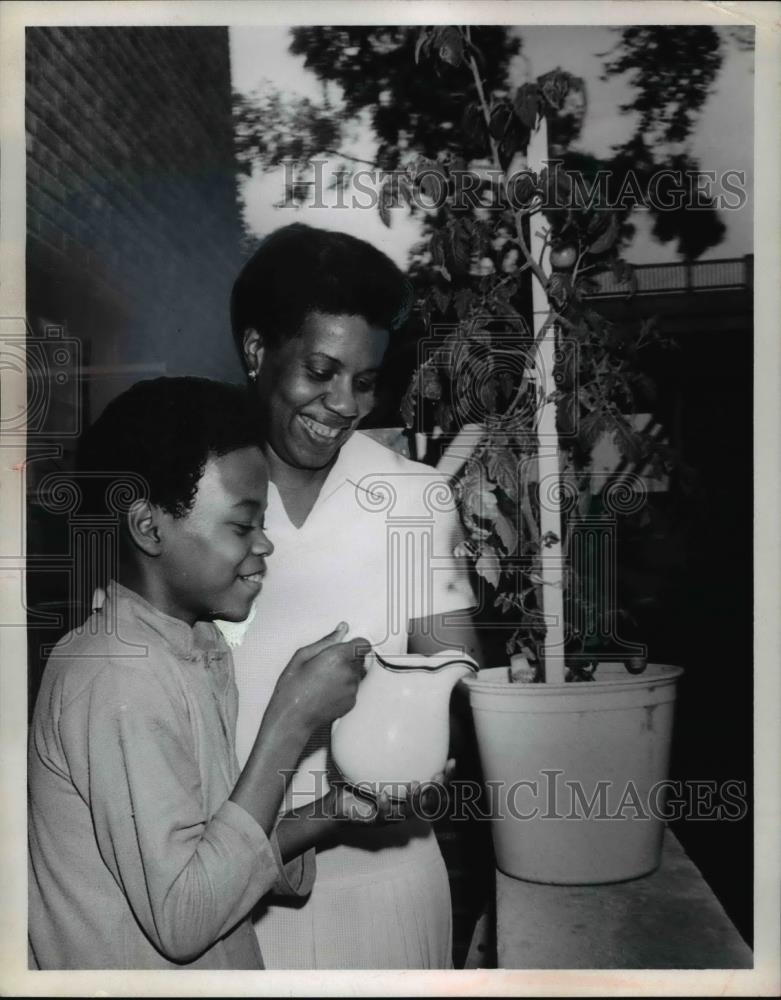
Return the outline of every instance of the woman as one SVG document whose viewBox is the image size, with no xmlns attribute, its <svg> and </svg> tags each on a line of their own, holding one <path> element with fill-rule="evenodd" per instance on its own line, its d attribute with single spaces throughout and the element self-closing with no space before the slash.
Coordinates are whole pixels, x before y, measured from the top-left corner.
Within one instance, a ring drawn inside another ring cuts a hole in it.
<svg viewBox="0 0 781 1000">
<path fill-rule="evenodd" d="M 458 625 L 444 619 L 475 604 L 464 570 L 451 555 L 460 535 L 454 504 L 443 502 L 444 480 L 427 467 L 407 460 L 355 430 L 374 405 L 376 383 L 391 336 L 407 320 L 410 287 L 397 267 L 376 248 L 351 236 L 295 224 L 276 231 L 264 241 L 236 280 L 231 303 L 234 337 L 266 423 L 270 484 L 266 526 L 277 552 L 261 597 L 235 654 L 240 709 L 236 745 L 240 761 L 246 758 L 277 678 L 295 649 L 332 629 L 332 620 L 343 620 L 384 654 L 423 653 L 457 646 L 475 656 L 477 646 L 466 614 Z M 418 818 L 378 827 L 341 828 L 338 841 L 318 850 L 316 886 L 304 905 L 271 904 L 257 914 L 256 928 L 267 968 L 442 968 L 452 965 L 450 896 L 446 869 L 430 825 Z M 305 751 L 289 790 L 287 808 L 300 806 L 326 793 L 327 730 Z M 432 552 L 427 565 L 422 552 Z"/>
</svg>

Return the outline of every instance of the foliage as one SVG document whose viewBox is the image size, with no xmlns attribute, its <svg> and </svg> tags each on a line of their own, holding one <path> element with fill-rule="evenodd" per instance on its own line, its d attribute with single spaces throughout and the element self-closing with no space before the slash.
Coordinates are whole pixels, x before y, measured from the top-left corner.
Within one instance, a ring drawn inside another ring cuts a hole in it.
<svg viewBox="0 0 781 1000">
<path fill-rule="evenodd" d="M 341 150 L 351 123 L 362 114 L 374 130 L 379 145 L 372 165 L 389 172 L 402 166 L 413 152 L 431 160 L 470 161 L 485 154 L 487 128 L 475 93 L 463 71 L 470 57 L 475 57 L 484 90 L 493 97 L 491 131 L 499 136 L 499 155 L 504 167 L 524 144 L 529 125 L 521 104 L 534 94 L 534 81 L 520 94 L 509 85 L 511 63 L 522 56 L 522 41 L 502 26 L 473 26 L 469 45 L 457 26 L 441 26 L 422 36 L 415 27 L 389 26 L 306 26 L 292 29 L 292 53 L 304 56 L 305 65 L 323 81 L 326 95 L 341 91 L 341 101 L 297 99 L 269 88 L 251 99 L 235 95 L 237 151 L 246 168 L 258 161 L 268 168 L 288 159 L 299 166 L 299 182 L 289 194 L 288 203 L 306 199 L 307 164 L 319 155 L 339 155 L 343 160 L 338 183 L 345 183 L 351 169 L 364 162 Z M 567 171 L 608 170 L 611 180 L 611 195 L 621 191 L 632 173 L 642 187 L 655 170 L 697 169 L 697 164 L 683 146 L 691 128 L 712 87 L 722 61 L 722 39 L 729 36 L 733 44 L 748 44 L 734 31 L 725 33 L 708 26 L 629 26 L 617 30 L 617 44 L 605 57 L 605 77 L 624 76 L 633 97 L 621 109 L 636 120 L 630 137 L 603 163 L 571 147 L 580 138 L 586 107 L 583 86 L 571 87 L 550 123 L 550 149 Z M 650 206 L 654 236 L 662 242 L 676 241 L 679 254 L 692 260 L 722 240 L 725 231 L 712 201 L 701 198 L 698 212 L 662 211 Z M 630 205 L 618 213 L 620 242 L 624 245 L 633 235 Z"/>
<path fill-rule="evenodd" d="M 622 27 L 618 43 L 607 56 L 603 78 L 625 77 L 633 96 L 621 106 L 621 111 L 634 116 L 635 128 L 629 139 L 615 150 L 615 163 L 632 163 L 640 177 L 647 178 L 659 171 L 697 171 L 698 164 L 684 148 L 697 117 L 711 92 L 723 61 L 721 36 L 713 26 L 651 26 Z M 661 242 L 677 241 L 677 252 L 686 259 L 693 259 L 722 240 L 725 229 L 714 208 L 713 199 L 701 199 L 702 211 L 691 212 L 682 207 L 674 211 L 661 210 L 655 205 L 650 206 L 654 237 Z"/>
<path fill-rule="evenodd" d="M 674 26 L 630 26 L 621 30 L 621 39 L 606 65 L 604 78 L 628 73 L 630 86 L 634 88 L 634 97 L 620 108 L 623 112 L 638 112 L 635 134 L 644 136 L 649 144 L 682 142 L 688 137 L 697 115 L 704 105 L 721 65 L 720 39 L 717 32 L 712 26 L 690 26 L 685 32 Z"/>
<path fill-rule="evenodd" d="M 599 559 L 575 556 L 577 530 L 584 517 L 602 512 L 606 483 L 595 483 L 590 462 L 594 445 L 602 435 L 611 434 L 623 458 L 634 465 L 665 462 L 656 440 L 637 432 L 630 417 L 645 407 L 652 390 L 637 363 L 639 353 L 654 336 L 652 323 L 624 329 L 611 324 L 588 304 L 595 277 L 608 269 L 621 280 L 632 272 L 619 253 L 620 214 L 610 209 L 587 206 L 572 195 L 572 176 L 549 165 L 537 173 L 526 168 L 512 173 L 541 117 L 547 118 L 554 136 L 564 133 L 557 120 L 584 106 L 582 81 L 559 69 L 520 86 L 510 98 L 485 91 L 470 29 L 422 29 L 417 53 L 461 65 L 472 75 L 476 105 L 485 123 L 484 139 L 493 167 L 489 203 L 502 209 L 476 218 L 467 216 L 455 195 L 443 208 L 427 242 L 434 278 L 421 301 L 425 315 L 449 318 L 452 328 L 416 372 L 401 409 L 407 423 L 413 424 L 419 399 L 433 404 L 435 421 L 445 431 L 474 420 L 482 426 L 481 437 L 458 482 L 461 512 L 469 537 L 462 549 L 494 593 L 494 606 L 516 623 L 507 651 L 522 650 L 534 664 L 541 664 L 544 639 L 542 556 L 561 542 L 566 562 L 564 581 L 569 679 L 588 680 L 601 645 L 616 638 L 623 610 L 598 590 L 592 577 Z M 570 502 L 562 511 L 563 539 L 542 533 L 540 507 L 544 501 L 538 463 L 537 421 L 551 383 L 555 388 L 560 469 Z M 536 334 L 523 322 L 521 276 L 528 273 L 543 286 L 550 311 Z M 539 340 L 550 323 L 560 332 L 554 379 L 547 379 L 537 365 Z M 438 161 L 415 160 L 411 179 L 437 168 L 450 180 L 455 170 L 441 156 Z M 541 227 L 551 269 L 532 253 L 531 227 Z"/>
<path fill-rule="evenodd" d="M 603 514 L 611 486 L 593 476 L 592 450 L 602 436 L 611 436 L 626 463 L 662 474 L 676 457 L 652 435 L 638 432 L 631 415 L 653 408 L 654 388 L 642 372 L 642 351 L 660 340 L 651 322 L 618 327 L 591 307 L 589 296 L 603 272 L 631 283 L 631 269 L 620 253 L 631 231 L 630 208 L 614 202 L 630 174 L 645 179 L 662 165 L 695 166 L 681 146 L 720 66 L 719 38 L 709 28 L 627 28 L 605 69 L 608 74 L 632 73 L 636 96 L 624 109 L 640 116 L 635 132 L 607 165 L 570 147 L 582 129 L 586 106 L 584 82 L 561 69 L 511 88 L 508 64 L 520 49 L 505 29 L 444 26 L 419 28 L 381 27 L 295 28 L 293 48 L 322 79 L 344 88 L 344 113 L 319 116 L 311 104 L 296 104 L 297 128 L 289 129 L 275 104 L 255 121 L 261 140 L 247 130 L 245 152 L 260 140 L 265 163 L 337 149 L 348 118 L 368 111 L 379 142 L 378 165 L 393 172 L 381 193 L 378 209 L 387 225 L 391 206 L 405 201 L 412 211 L 425 211 L 422 241 L 413 251 L 410 270 L 426 330 L 426 347 L 400 407 L 407 426 L 440 434 L 445 442 L 465 424 L 480 423 L 483 435 L 456 482 L 467 538 L 462 550 L 492 592 L 494 605 L 512 626 L 507 652 L 522 650 L 539 666 L 542 658 L 542 555 L 559 541 L 564 549 L 568 661 L 571 679 L 588 679 L 596 659 L 620 631 L 628 611 L 598 593 L 577 531 L 585 518 Z M 536 361 L 538 341 L 527 322 L 533 280 L 543 286 L 549 309 L 546 322 L 559 330 L 554 393 L 564 499 L 561 539 L 541 535 L 536 426 L 544 396 Z M 691 258 L 721 239 L 723 227 L 713 212 L 682 213 L 657 213 L 654 232 L 662 239 L 678 239 L 680 252 Z M 531 134 L 544 116 L 556 160 L 538 172 L 528 170 L 525 158 Z M 608 168 L 610 208 L 587 202 L 575 187 Z M 532 252 L 532 233 L 542 232 L 550 266 Z M 699 61 L 689 84 L 681 84 L 681 60 Z"/>
<path fill-rule="evenodd" d="M 285 159 L 310 160 L 320 154 L 334 150 L 342 140 L 342 130 L 328 105 L 321 107 L 305 98 L 291 105 L 279 92 L 269 89 L 251 98 L 238 94 L 234 95 L 233 105 L 235 141 L 240 162 L 247 172 L 258 158 L 267 167 L 276 166 Z"/>
<path fill-rule="evenodd" d="M 432 65 L 430 74 L 415 70 L 416 58 L 420 58 L 417 30 L 401 26 L 307 26 L 293 29 L 292 53 L 305 56 L 305 65 L 325 81 L 339 84 L 344 94 L 343 116 L 348 119 L 365 109 L 370 110 L 371 124 L 380 143 L 378 161 L 387 169 L 395 168 L 403 149 L 413 149 L 430 158 L 453 147 L 466 156 L 480 153 L 480 142 L 465 145 L 459 132 L 464 110 L 465 87 L 458 60 L 461 55 L 462 36 L 457 28 L 443 29 L 437 40 L 438 49 L 444 54 Z M 506 74 L 509 61 L 520 50 L 520 40 L 511 37 L 504 27 L 483 27 L 479 33 L 486 86 L 501 91 L 506 85 Z"/>
</svg>

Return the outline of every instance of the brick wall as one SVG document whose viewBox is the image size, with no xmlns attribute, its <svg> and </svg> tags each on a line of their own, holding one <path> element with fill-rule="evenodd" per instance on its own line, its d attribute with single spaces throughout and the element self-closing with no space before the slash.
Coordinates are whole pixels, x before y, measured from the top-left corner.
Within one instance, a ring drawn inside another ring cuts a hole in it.
<svg viewBox="0 0 781 1000">
<path fill-rule="evenodd" d="M 32 28 L 27 30 L 28 317 L 33 324 L 42 318 L 66 325 L 67 333 L 80 339 L 92 370 L 86 402 L 93 418 L 107 400 L 148 369 L 234 378 L 240 373 L 232 353 L 227 316 L 229 289 L 240 264 L 240 228 L 233 161 L 228 33 L 226 28 L 100 28 Z"/>
<path fill-rule="evenodd" d="M 241 378 L 230 335 L 228 308 L 230 288 L 241 263 L 241 233 L 233 155 L 228 31 L 224 28 L 43 28 L 28 28 L 26 42 L 27 208 L 27 318 L 37 343 L 27 342 L 31 397 L 41 402 L 39 426 L 28 437 L 28 485 L 26 598 L 29 611 L 29 691 L 32 704 L 48 646 L 83 618 L 82 587 L 75 578 L 67 515 L 53 513 L 41 500 L 37 490 L 47 473 L 69 467 L 78 428 L 93 420 L 112 397 L 140 378 L 156 373 L 204 375 L 229 379 Z M 46 333 L 61 327 L 61 339 L 78 341 L 65 352 Z"/>
</svg>

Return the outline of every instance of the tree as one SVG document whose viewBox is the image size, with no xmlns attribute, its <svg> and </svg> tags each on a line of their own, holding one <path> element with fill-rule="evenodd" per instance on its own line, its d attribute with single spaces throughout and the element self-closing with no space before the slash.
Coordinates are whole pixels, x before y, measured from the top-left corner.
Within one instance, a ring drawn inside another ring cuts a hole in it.
<svg viewBox="0 0 781 1000">
<path fill-rule="evenodd" d="M 470 50 L 458 28 L 449 25 L 437 30 L 437 63 L 431 73 L 421 73 L 419 60 L 425 49 L 418 28 L 398 26 L 348 27 L 309 26 L 292 29 L 291 52 L 305 57 L 305 65 L 325 83 L 338 85 L 344 96 L 340 107 L 303 100 L 293 101 L 271 88 L 257 98 L 235 97 L 239 157 L 246 164 L 260 162 L 268 169 L 287 159 L 303 165 L 319 155 L 341 155 L 345 161 L 340 183 L 344 183 L 356 162 L 339 149 L 350 122 L 362 113 L 367 114 L 379 145 L 372 166 L 389 171 L 398 169 L 412 153 L 459 166 L 485 154 L 486 125 L 459 69 Z M 741 34 L 719 32 L 711 26 L 631 26 L 618 29 L 616 46 L 604 55 L 604 78 L 625 76 L 630 97 L 618 111 L 637 118 L 631 136 L 602 161 L 571 148 L 581 133 L 585 109 L 583 87 L 571 88 L 551 127 L 550 146 L 565 171 L 578 171 L 586 180 L 599 169 L 609 175 L 611 198 L 624 191 L 631 173 L 641 190 L 661 169 L 684 174 L 699 167 L 685 147 L 701 109 L 712 90 L 722 64 L 724 39 L 745 46 L 749 41 Z M 490 126 L 501 134 L 499 153 L 507 167 L 528 136 L 522 115 L 513 115 L 509 81 L 513 60 L 522 54 L 522 39 L 504 27 L 482 26 L 469 29 L 484 88 L 496 101 Z M 654 236 L 662 242 L 676 242 L 680 255 L 691 260 L 721 241 L 725 231 L 712 200 L 700 198 L 698 211 L 664 210 L 651 203 Z M 621 242 L 626 244 L 634 232 L 631 203 L 618 217 Z M 306 186 L 290 193 L 306 198 Z"/>
<path fill-rule="evenodd" d="M 684 149 L 698 115 L 712 91 L 723 61 L 722 41 L 719 32 L 711 26 L 631 26 L 621 29 L 619 42 L 606 57 L 604 79 L 626 75 L 632 97 L 620 107 L 621 112 L 636 115 L 635 129 L 629 139 L 616 149 L 616 164 L 639 170 L 644 177 L 662 171 L 692 175 L 700 166 Z M 690 261 L 723 239 L 725 228 L 714 208 L 713 199 L 702 200 L 703 211 L 692 212 L 683 207 L 670 211 L 660 210 L 657 204 L 652 204 L 653 234 L 660 242 L 678 241 L 677 252 Z"/>
</svg>

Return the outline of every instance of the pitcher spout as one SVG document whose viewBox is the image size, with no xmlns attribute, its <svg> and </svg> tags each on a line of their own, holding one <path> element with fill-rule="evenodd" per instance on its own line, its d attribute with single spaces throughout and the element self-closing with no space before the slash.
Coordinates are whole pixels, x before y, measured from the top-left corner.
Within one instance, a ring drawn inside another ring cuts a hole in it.
<svg viewBox="0 0 781 1000">
<path fill-rule="evenodd" d="M 436 668 L 439 675 L 442 677 L 443 685 L 447 690 L 451 690 L 463 678 L 476 675 L 478 671 L 478 665 L 472 658 L 458 652 L 457 658 L 448 656 L 447 662 L 444 662 L 441 667 Z"/>
</svg>

